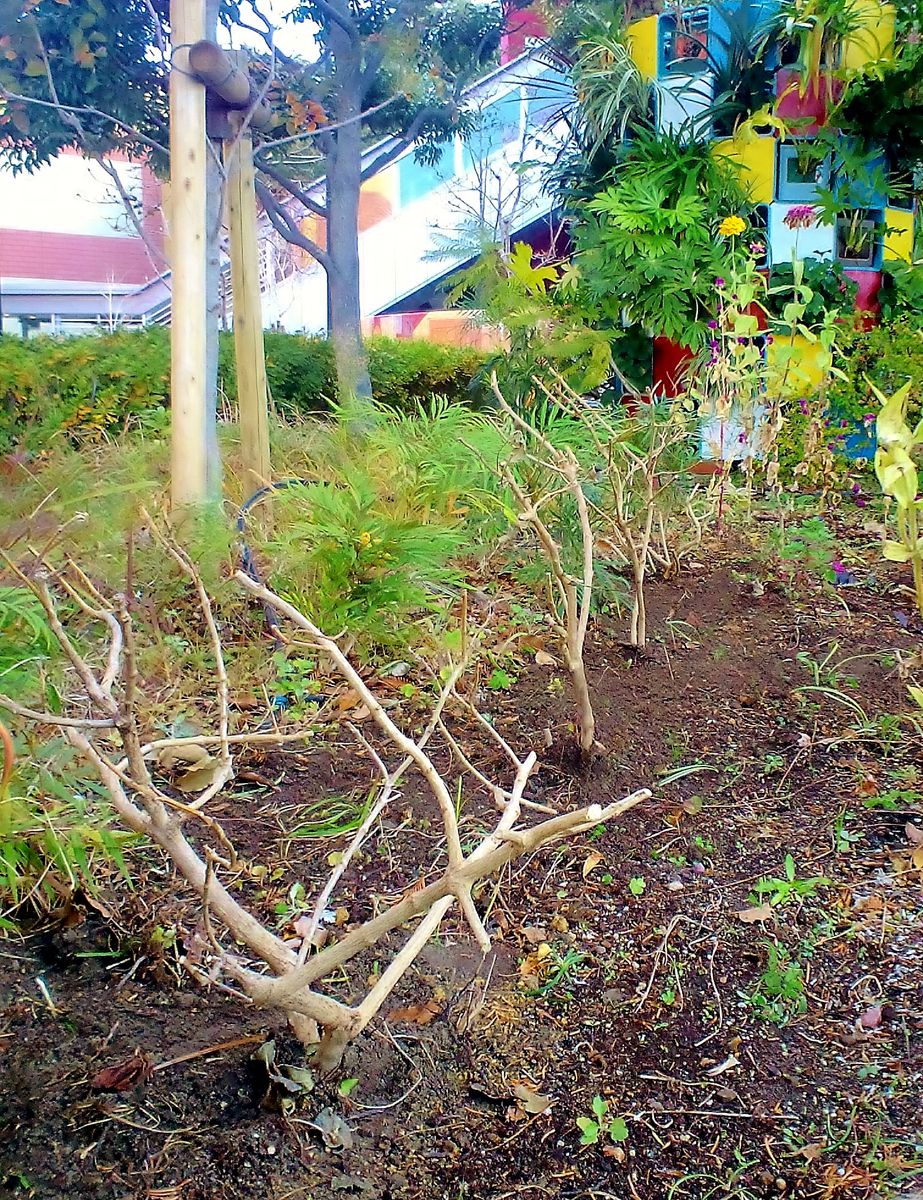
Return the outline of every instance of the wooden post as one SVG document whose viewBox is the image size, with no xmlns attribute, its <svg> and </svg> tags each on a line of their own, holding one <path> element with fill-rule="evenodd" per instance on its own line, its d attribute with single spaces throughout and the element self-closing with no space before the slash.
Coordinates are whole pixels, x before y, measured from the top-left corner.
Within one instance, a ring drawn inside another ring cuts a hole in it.
<svg viewBox="0 0 923 1200">
<path fill-rule="evenodd" d="M 252 141 L 249 129 L 245 129 L 239 136 L 226 140 L 224 148 L 233 305 L 233 320 L 241 449 L 244 471 L 245 497 L 250 496 L 270 480 L 270 463 L 268 419 L 268 396 L 262 323 L 257 232 L 257 218 Z"/>
<path fill-rule="evenodd" d="M 205 36 L 205 0 L 170 0 L 171 45 L 174 67 L 170 75 L 170 140 L 171 188 L 170 234 L 172 290 L 171 368 L 172 449 L 172 501 L 174 509 L 204 503 L 207 494 L 206 461 L 206 181 L 205 88 L 189 72 L 188 47 Z"/>
</svg>

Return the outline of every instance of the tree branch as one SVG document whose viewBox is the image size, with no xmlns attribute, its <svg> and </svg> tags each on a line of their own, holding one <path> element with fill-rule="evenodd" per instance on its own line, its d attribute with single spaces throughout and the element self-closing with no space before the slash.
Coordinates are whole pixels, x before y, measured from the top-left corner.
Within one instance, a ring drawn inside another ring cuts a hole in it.
<svg viewBox="0 0 923 1200">
<path fill-rule="evenodd" d="M 353 44 L 358 45 L 360 41 L 360 37 L 358 28 L 345 5 L 339 6 L 329 0 L 311 0 L 312 4 L 327 18 L 328 22 L 337 26 L 349 37 Z"/>
<path fill-rule="evenodd" d="M 403 134 L 399 135 L 399 141 L 396 146 L 383 152 L 362 170 L 361 177 L 363 182 L 372 177 L 389 165 L 408 149 L 416 140 L 426 122 L 434 113 L 434 108 L 429 107 L 420 111 Z"/>
<path fill-rule="evenodd" d="M 261 181 L 257 180 L 255 184 L 257 194 L 272 225 L 284 240 L 303 249 L 315 259 L 323 269 L 329 273 L 333 268 L 331 257 L 316 243 L 301 231 L 291 216 Z"/>
<path fill-rule="evenodd" d="M 317 201 L 307 192 L 282 172 L 279 168 L 272 164 L 264 162 L 258 152 L 255 158 L 255 165 L 286 191 L 309 211 L 321 218 L 326 220 L 329 216 L 328 209 Z"/>
</svg>

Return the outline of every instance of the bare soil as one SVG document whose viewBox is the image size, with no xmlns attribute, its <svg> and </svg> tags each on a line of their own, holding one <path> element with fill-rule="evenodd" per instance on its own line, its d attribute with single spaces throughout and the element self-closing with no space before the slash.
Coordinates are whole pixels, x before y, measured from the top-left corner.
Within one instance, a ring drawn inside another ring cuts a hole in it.
<svg viewBox="0 0 923 1200">
<path fill-rule="evenodd" d="M 589 663 L 604 753 L 582 774 L 568 762 L 570 703 L 559 670 L 537 664 L 521 644 L 511 690 L 480 689 L 498 727 L 520 749 L 552 742 L 530 795 L 548 804 L 606 801 L 644 784 L 655 796 L 618 825 L 550 849 L 478 896 L 497 947 L 485 963 L 452 914 L 376 1023 L 348 1053 L 341 1071 L 285 1106 L 251 1057 L 262 1038 L 275 1036 L 279 1062 L 300 1063 L 302 1051 L 272 1017 L 192 984 L 178 963 L 197 916 L 158 863 L 146 858 L 163 902 L 131 893 L 117 880 L 23 939 L 0 943 L 0 1197 L 318 1200 L 340 1195 L 379 1200 L 571 1200 L 789 1196 L 826 1198 L 910 1195 L 923 1189 L 923 988 L 919 966 L 923 947 L 923 747 L 913 726 L 894 717 L 911 711 L 901 670 L 923 647 L 899 574 L 883 571 L 858 534 L 851 541 L 858 583 L 834 590 L 804 576 L 786 590 L 738 550 L 717 549 L 674 580 L 652 582 L 649 650 L 640 656 L 622 646 L 622 621 L 598 620 Z M 317 882 L 343 838 L 290 843 L 284 835 L 305 805 L 366 790 L 373 775 L 344 731 L 304 750 L 252 759 L 252 778 L 221 797 L 215 811 L 244 857 L 273 868 L 250 898 L 271 913 L 295 881 Z M 333 901 L 345 926 L 368 915 L 372 894 L 387 900 L 415 883 L 420 844 L 434 849 L 437 836 L 413 787 Z M 93 1085 L 99 1072 L 143 1053 L 149 1067 L 244 1038 L 251 1040 L 145 1074 L 122 1092 Z M 764 996 L 770 942 L 801 967 L 803 987 L 789 998 Z M 576 1118 L 591 1117 L 594 1097 L 605 1099 L 617 1135 L 583 1147 Z M 786 854 L 800 890 L 748 921 L 769 896 L 752 894 L 761 879 L 786 879 Z M 330 1107 L 350 1126 L 351 1148 L 329 1150 L 313 1122 Z M 371 954 L 351 983 L 331 981 L 331 991 L 345 999 L 377 968 Z M 468 832 L 480 826 L 487 800 L 473 796 L 464 809 Z M 463 730 L 481 766 L 496 766 L 495 751 Z"/>
</svg>

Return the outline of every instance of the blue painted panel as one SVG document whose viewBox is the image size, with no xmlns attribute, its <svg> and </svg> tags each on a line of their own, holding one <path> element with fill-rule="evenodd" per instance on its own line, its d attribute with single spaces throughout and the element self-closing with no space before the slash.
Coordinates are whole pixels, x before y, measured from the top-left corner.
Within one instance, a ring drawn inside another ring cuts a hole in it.
<svg viewBox="0 0 923 1200">
<path fill-rule="evenodd" d="M 486 106 L 476 119 L 476 127 L 466 140 L 463 161 L 465 170 L 469 170 L 474 163 L 482 161 L 505 145 L 513 143 L 520 135 L 521 94 L 517 86 L 513 91 Z"/>
<path fill-rule="evenodd" d="M 776 174 L 776 199 L 789 204 L 800 203 L 813 203 L 817 198 L 818 187 L 825 188 L 829 186 L 831 168 L 829 156 L 820 163 L 813 163 L 807 172 L 803 172 L 799 169 L 796 144 L 780 144 L 778 148 L 778 162 Z"/>
<path fill-rule="evenodd" d="M 434 167 L 417 162 L 413 154 L 407 155 L 398 162 L 398 180 L 399 202 L 402 207 L 428 194 L 440 186 L 454 175 L 454 143 L 450 142 L 440 147 L 440 159 Z"/>
<path fill-rule="evenodd" d="M 708 54 L 712 50 L 709 33 L 716 13 L 707 6 L 689 6 L 681 10 L 679 22 L 676 12 L 662 12 L 658 21 L 658 75 L 662 78 L 667 75 L 677 73 L 686 76 L 709 70 Z"/>
<path fill-rule="evenodd" d="M 887 188 L 888 184 L 885 160 L 882 156 L 869 157 L 862 171 L 851 177 L 846 176 L 840 162 L 834 162 L 833 170 L 834 190 L 838 197 L 842 197 L 846 203 L 854 207 L 883 208 L 887 202 Z"/>
<path fill-rule="evenodd" d="M 561 72 L 551 69 L 546 69 L 524 84 L 525 88 L 527 109 L 527 123 L 530 128 L 540 129 L 555 118 L 562 108 L 575 100 L 572 81 Z"/>
</svg>

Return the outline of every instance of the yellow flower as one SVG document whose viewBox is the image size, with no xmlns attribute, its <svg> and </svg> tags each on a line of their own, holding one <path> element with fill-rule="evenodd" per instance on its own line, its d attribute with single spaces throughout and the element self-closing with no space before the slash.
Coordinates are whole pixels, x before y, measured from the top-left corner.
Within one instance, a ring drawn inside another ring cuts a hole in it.
<svg viewBox="0 0 923 1200">
<path fill-rule="evenodd" d="M 371 543 L 372 539 L 369 531 L 362 531 L 359 536 L 358 543 L 361 548 L 367 548 Z"/>
<path fill-rule="evenodd" d="M 718 228 L 719 234 L 724 237 L 731 237 L 736 236 L 744 232 L 746 225 L 745 221 L 740 217 L 736 215 L 732 215 L 724 218 L 721 222 Z"/>
</svg>

